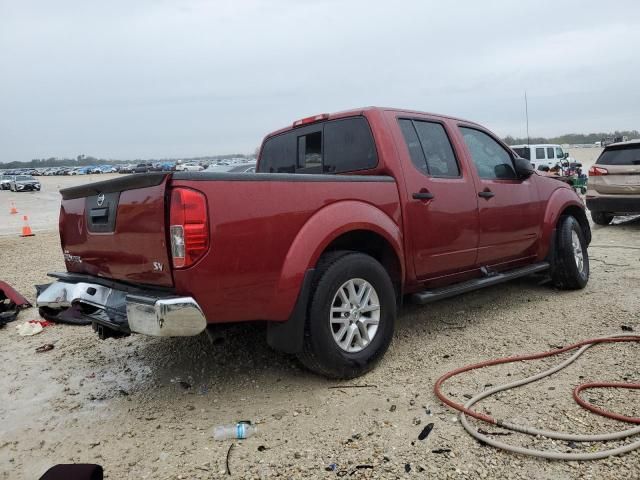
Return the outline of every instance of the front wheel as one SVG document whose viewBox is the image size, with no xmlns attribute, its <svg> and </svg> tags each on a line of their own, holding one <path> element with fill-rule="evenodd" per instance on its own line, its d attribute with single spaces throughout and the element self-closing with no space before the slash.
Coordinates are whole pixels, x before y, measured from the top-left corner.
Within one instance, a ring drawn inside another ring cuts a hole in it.
<svg viewBox="0 0 640 480">
<path fill-rule="evenodd" d="M 555 247 L 556 251 L 555 260 L 553 268 L 553 283 L 558 288 L 568 290 L 577 289 L 581 289 L 585 287 L 589 278 L 589 260 L 587 246 L 582 229 L 578 221 L 572 216 L 562 216 L 558 222 L 557 229 L 556 243 Z"/>
<path fill-rule="evenodd" d="M 303 351 L 297 357 L 309 369 L 326 377 L 347 379 L 359 376 L 372 369 L 386 351 L 392 339 L 396 314 L 396 300 L 394 287 L 386 270 L 376 259 L 361 253 L 342 251 L 329 253 L 321 258 L 316 271 L 316 278 L 305 328 Z"/>
</svg>

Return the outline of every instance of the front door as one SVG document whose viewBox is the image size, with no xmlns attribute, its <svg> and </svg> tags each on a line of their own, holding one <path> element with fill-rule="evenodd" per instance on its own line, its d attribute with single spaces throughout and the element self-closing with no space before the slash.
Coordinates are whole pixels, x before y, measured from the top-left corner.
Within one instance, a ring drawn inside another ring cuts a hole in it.
<svg viewBox="0 0 640 480">
<path fill-rule="evenodd" d="M 513 156 L 504 146 L 487 133 L 474 127 L 460 126 L 459 131 L 468 150 L 468 154 L 476 168 L 476 181 L 478 201 L 480 235 L 477 262 L 479 267 L 524 259 L 534 255 L 538 239 L 541 233 L 542 205 L 539 199 L 535 185 L 531 177 L 524 180 L 517 180 L 513 163 Z"/>
<path fill-rule="evenodd" d="M 407 199 L 404 212 L 404 223 L 411 249 L 417 279 L 424 280 L 443 276 L 474 268 L 478 241 L 478 202 L 472 175 L 469 168 L 456 156 L 444 123 L 423 118 L 394 118 L 400 128 L 393 129 L 404 174 Z"/>
</svg>

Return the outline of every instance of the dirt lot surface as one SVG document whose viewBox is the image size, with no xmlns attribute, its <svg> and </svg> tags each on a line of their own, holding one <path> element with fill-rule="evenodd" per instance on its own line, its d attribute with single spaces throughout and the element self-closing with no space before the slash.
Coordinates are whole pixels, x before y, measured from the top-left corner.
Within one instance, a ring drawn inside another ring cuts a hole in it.
<svg viewBox="0 0 640 480">
<path fill-rule="evenodd" d="M 547 350 L 588 338 L 622 332 L 622 324 L 640 332 L 640 219 L 630 219 L 608 227 L 595 227 L 591 249 L 591 280 L 584 291 L 559 292 L 531 277 L 423 307 L 406 306 L 399 318 L 392 347 L 376 370 L 355 381 L 334 383 L 306 372 L 293 358 L 269 350 L 262 326 L 244 325 L 213 332 L 214 342 L 205 335 L 188 338 L 162 339 L 138 336 L 100 341 L 90 327 L 50 326 L 34 337 L 18 337 L 15 325 L 38 316 L 33 308 L 22 313 L 17 321 L 0 330 L 0 359 L 4 373 L 0 378 L 0 479 L 35 479 L 55 463 L 88 462 L 104 465 L 108 479 L 226 478 L 226 460 L 231 441 L 217 442 L 209 435 L 213 426 L 247 419 L 258 423 L 258 435 L 236 444 L 228 457 L 232 478 L 411 478 L 472 478 L 567 479 L 640 478 L 640 451 L 593 462 L 553 462 L 506 453 L 476 442 L 464 432 L 453 411 L 441 404 L 432 393 L 435 380 L 448 370 L 490 358 Z M 574 404 L 570 393 L 576 384 L 594 380 L 640 382 L 640 344 L 621 344 L 594 347 L 573 365 L 550 378 L 482 402 L 478 408 L 499 417 L 539 427 L 582 433 L 617 431 L 630 426 L 588 413 Z M 64 269 L 57 234 L 45 228 L 34 237 L 0 236 L 0 277 L 34 300 L 34 284 L 47 282 L 46 272 Z M 465 374 L 445 385 L 445 392 L 458 401 L 487 387 L 529 375 L 562 358 L 496 367 Z M 640 416 L 640 391 L 619 392 L 593 391 L 584 395 L 596 404 L 627 415 Z M 568 444 L 515 434 L 498 438 L 509 443 L 557 451 L 586 452 L 618 445 Z M 57 206 L 42 205 L 44 226 L 57 224 Z M 433 430 L 425 441 L 416 439 L 424 426 L 433 422 Z M 49 342 L 56 348 L 45 353 L 35 353 L 36 348 Z M 0 225 L 6 227 L 9 216 L 2 202 Z M 479 428 L 494 432 L 495 428 L 478 424 Z"/>
</svg>

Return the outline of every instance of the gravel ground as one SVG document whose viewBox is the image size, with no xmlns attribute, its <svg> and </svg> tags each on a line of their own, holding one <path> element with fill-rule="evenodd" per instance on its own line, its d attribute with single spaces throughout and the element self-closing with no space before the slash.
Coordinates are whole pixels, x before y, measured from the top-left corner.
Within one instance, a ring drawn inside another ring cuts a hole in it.
<svg viewBox="0 0 640 480">
<path fill-rule="evenodd" d="M 225 460 L 231 442 L 215 442 L 210 435 L 211 427 L 246 419 L 258 423 L 258 435 L 236 444 L 228 458 L 233 478 L 333 478 L 345 472 L 349 478 L 461 478 L 563 479 L 640 478 L 640 451 L 609 459 L 587 462 L 552 462 L 506 453 L 477 443 L 464 432 L 453 411 L 442 405 L 431 392 L 436 378 L 450 369 L 486 359 L 549 349 L 592 337 L 621 332 L 622 324 L 639 331 L 640 218 L 603 228 L 595 226 L 591 254 L 591 279 L 585 291 L 560 293 L 531 277 L 423 307 L 406 307 L 400 316 L 392 346 L 376 370 L 352 382 L 332 382 L 305 372 L 292 357 L 270 351 L 264 340 L 264 329 L 258 325 L 242 325 L 214 331 L 212 343 L 206 335 L 189 338 L 160 339 L 138 336 L 100 341 L 90 328 L 55 325 L 32 337 L 18 337 L 13 325 L 38 316 L 33 309 L 23 312 L 17 321 L 0 330 L 0 360 L 5 372 L 0 379 L 0 479 L 35 479 L 55 463 L 88 462 L 103 464 L 109 479 L 225 478 Z M 640 382 L 640 344 L 596 346 L 569 368 L 541 382 L 483 401 L 478 408 L 504 419 L 583 434 L 619 430 L 630 426 L 585 412 L 572 402 L 571 391 L 576 384 L 593 380 Z M 34 284 L 47 282 L 46 272 L 63 269 L 57 233 L 44 231 L 31 238 L 0 236 L 0 277 L 34 300 Z M 500 366 L 463 375 L 446 384 L 445 392 L 459 401 L 487 386 L 523 377 L 557 360 Z M 627 415 L 640 416 L 640 392 L 591 391 L 584 395 L 596 404 Z M 592 451 L 603 446 L 590 444 L 571 445 L 515 434 L 498 438 L 514 444 L 560 451 Z M 416 439 L 427 423 L 435 424 L 427 440 Z M 36 355 L 35 349 L 46 342 L 55 345 L 54 350 Z M 325 469 L 336 463 L 336 471 Z M 497 429 L 476 425 L 491 432 Z"/>
</svg>

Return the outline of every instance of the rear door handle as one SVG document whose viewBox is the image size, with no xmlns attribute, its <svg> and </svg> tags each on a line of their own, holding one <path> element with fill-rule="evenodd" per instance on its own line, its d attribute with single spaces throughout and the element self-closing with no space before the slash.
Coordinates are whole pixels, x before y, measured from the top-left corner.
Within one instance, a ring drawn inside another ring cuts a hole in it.
<svg viewBox="0 0 640 480">
<path fill-rule="evenodd" d="M 420 200 L 429 200 L 434 198 L 433 194 L 427 191 L 421 191 L 412 194 L 413 199 Z"/>
<path fill-rule="evenodd" d="M 495 196 L 495 194 L 491 191 L 487 189 L 488 190 L 483 191 L 478 193 L 478 196 L 484 198 L 489 199 Z"/>
</svg>

